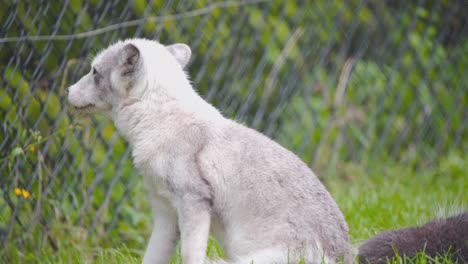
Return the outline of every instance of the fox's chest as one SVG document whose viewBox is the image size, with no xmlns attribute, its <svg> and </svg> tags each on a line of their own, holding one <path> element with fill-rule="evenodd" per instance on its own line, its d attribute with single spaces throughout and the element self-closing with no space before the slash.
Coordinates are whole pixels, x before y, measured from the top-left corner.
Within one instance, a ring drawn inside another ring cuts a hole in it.
<svg viewBox="0 0 468 264">
<path fill-rule="evenodd" d="M 146 187 L 150 192 L 167 199 L 170 201 L 174 200 L 174 189 L 170 182 L 170 178 L 169 165 L 167 158 L 165 156 L 153 154 L 151 155 L 146 155 L 147 158 L 143 159 L 141 154 L 140 156 L 138 152 L 133 152 L 134 164 L 136 168 L 143 176 Z"/>
</svg>

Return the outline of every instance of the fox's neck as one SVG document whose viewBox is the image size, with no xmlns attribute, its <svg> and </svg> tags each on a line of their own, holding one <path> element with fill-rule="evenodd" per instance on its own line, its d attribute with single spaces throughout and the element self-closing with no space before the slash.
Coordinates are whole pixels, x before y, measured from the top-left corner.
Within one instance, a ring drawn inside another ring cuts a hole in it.
<svg viewBox="0 0 468 264">
<path fill-rule="evenodd" d="M 125 137 L 131 145 L 140 144 L 141 141 L 147 140 L 148 133 L 154 135 L 155 141 L 150 143 L 157 145 L 159 140 L 163 141 L 166 134 L 177 134 L 184 130 L 184 127 L 189 126 L 195 122 L 214 120 L 218 120 L 223 118 L 217 109 L 206 102 L 190 87 L 186 87 L 187 91 L 179 91 L 176 93 L 165 93 L 166 89 L 154 89 L 150 89 L 143 95 L 141 99 L 129 99 L 113 110 L 112 117 L 119 133 Z"/>
</svg>

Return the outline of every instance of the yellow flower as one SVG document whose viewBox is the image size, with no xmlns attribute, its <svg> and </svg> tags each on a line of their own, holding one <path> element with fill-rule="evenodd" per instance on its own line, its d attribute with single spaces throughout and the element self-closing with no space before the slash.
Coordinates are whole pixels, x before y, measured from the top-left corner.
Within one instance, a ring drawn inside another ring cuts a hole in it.
<svg viewBox="0 0 468 264">
<path fill-rule="evenodd" d="M 35 152 L 35 147 L 31 144 L 29 144 L 28 147 L 31 152 Z"/>
<path fill-rule="evenodd" d="M 27 190 L 16 187 L 15 189 L 14 187 L 14 191 L 15 195 L 20 196 L 22 195 L 24 198 L 28 198 L 30 195 L 30 194 Z"/>
<path fill-rule="evenodd" d="M 22 194 L 24 198 L 28 198 L 30 195 L 30 193 L 26 190 L 23 189 L 22 192 Z"/>
</svg>

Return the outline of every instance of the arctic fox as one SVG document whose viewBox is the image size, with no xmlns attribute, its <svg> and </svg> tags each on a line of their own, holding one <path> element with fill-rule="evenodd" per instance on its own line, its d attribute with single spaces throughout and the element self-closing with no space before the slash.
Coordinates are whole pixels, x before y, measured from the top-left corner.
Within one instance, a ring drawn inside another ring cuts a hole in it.
<svg viewBox="0 0 468 264">
<path fill-rule="evenodd" d="M 112 118 L 119 133 L 125 137 L 131 145 L 134 164 L 143 176 L 150 194 L 154 215 L 154 227 L 142 263 L 168 264 L 177 243 L 181 239 L 181 253 L 184 264 L 224 263 L 224 260 L 207 260 L 205 256 L 208 237 L 210 232 L 217 238 L 225 250 L 226 262 L 244 264 L 297 263 L 301 258 L 307 263 L 352 263 L 348 233 L 348 228 L 344 218 L 333 198 L 314 174 L 298 157 L 264 135 L 224 117 L 211 105 L 203 100 L 194 90 L 184 70 L 192 52 L 186 44 L 164 46 L 156 41 L 141 39 L 129 39 L 112 45 L 97 55 L 92 63 L 91 71 L 67 89 L 69 101 L 77 110 L 88 113 L 102 112 Z"/>
<path fill-rule="evenodd" d="M 386 231 L 371 238 L 362 245 L 359 250 L 359 259 L 361 263 L 369 263 L 373 264 L 386 263 L 398 253 L 400 256 L 413 257 L 419 252 L 423 252 L 434 259 L 438 255 L 443 256 L 447 253 L 452 256 L 452 260 L 457 263 L 468 263 L 468 211 L 458 215 L 443 219 L 434 220 L 422 226 L 418 227 L 402 228 L 404 229 Z"/>
</svg>

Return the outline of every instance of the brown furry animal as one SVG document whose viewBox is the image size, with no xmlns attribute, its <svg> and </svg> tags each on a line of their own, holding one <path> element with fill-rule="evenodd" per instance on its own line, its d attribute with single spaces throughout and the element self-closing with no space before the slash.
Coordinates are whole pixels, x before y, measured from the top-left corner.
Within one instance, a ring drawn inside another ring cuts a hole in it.
<svg viewBox="0 0 468 264">
<path fill-rule="evenodd" d="M 434 220 L 420 227 L 412 227 L 395 230 L 386 231 L 373 237 L 365 242 L 359 249 L 359 263 L 369 263 L 373 264 L 386 263 L 388 259 L 392 259 L 397 251 L 400 256 L 413 257 L 419 252 L 424 251 L 429 257 L 435 257 L 439 255 L 443 255 L 448 252 L 451 255 L 454 262 L 463 263 L 468 263 L 468 211 L 458 215 L 443 219 Z"/>
</svg>

